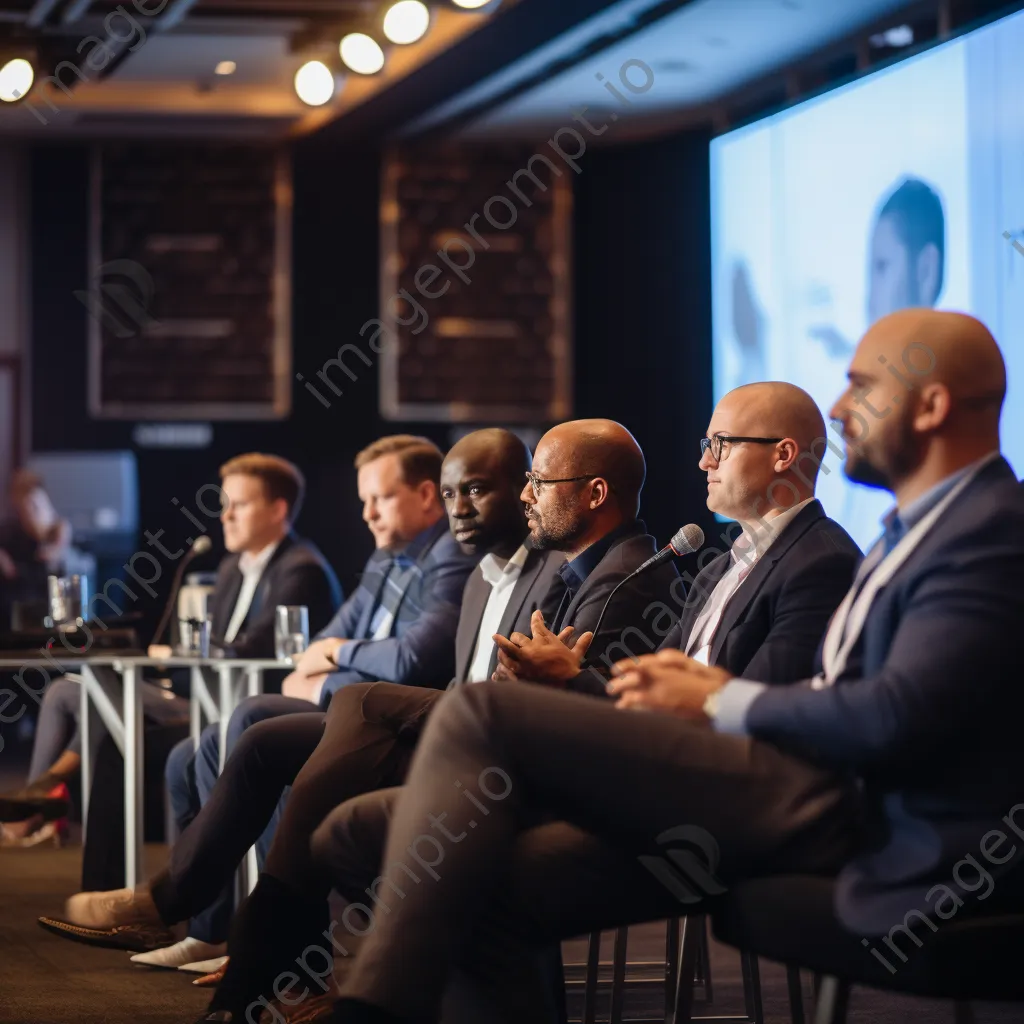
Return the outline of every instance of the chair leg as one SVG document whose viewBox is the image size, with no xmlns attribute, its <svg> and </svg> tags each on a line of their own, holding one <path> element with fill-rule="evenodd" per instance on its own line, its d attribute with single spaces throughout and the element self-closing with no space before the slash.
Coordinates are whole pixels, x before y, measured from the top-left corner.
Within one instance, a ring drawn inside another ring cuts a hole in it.
<svg viewBox="0 0 1024 1024">
<path fill-rule="evenodd" d="M 671 1020 L 675 1002 L 676 987 L 678 982 L 677 975 L 680 939 L 680 930 L 681 924 L 679 919 L 672 919 L 667 922 L 666 927 L 665 991 L 665 1020 Z"/>
<path fill-rule="evenodd" d="M 747 1019 L 754 1024 L 764 1024 L 764 1020 L 759 972 L 758 958 L 756 954 L 747 952 L 741 952 L 741 966 Z"/>
<path fill-rule="evenodd" d="M 614 944 L 609 1024 L 622 1024 L 622 1019 L 627 958 L 628 928 L 620 928 L 615 931 Z"/>
<path fill-rule="evenodd" d="M 800 969 L 793 966 L 786 966 L 789 999 L 791 1010 L 791 1024 L 805 1024 L 805 1018 L 803 1002 L 803 993 Z"/>
<path fill-rule="evenodd" d="M 958 1001 L 955 1005 L 955 1024 L 975 1024 L 975 1016 L 971 1002 Z"/>
<path fill-rule="evenodd" d="M 666 1018 L 666 1024 L 689 1024 L 692 1016 L 695 968 L 699 933 L 705 926 L 704 915 L 694 915 L 683 918 L 676 987 L 673 1013 Z"/>
<path fill-rule="evenodd" d="M 706 914 L 699 932 L 698 958 L 701 970 L 699 976 L 704 989 L 704 998 L 707 1003 L 713 1003 L 713 989 L 709 934 L 710 925 Z"/>
<path fill-rule="evenodd" d="M 582 1024 L 595 1024 L 596 1016 L 596 1001 L 599 969 L 600 965 L 601 932 L 597 931 L 590 934 L 589 938 L 582 1016 Z"/>
<path fill-rule="evenodd" d="M 814 1024 L 846 1024 L 846 1020 L 849 998 L 850 986 L 834 977 L 825 975 L 821 977 L 816 1006 Z"/>
</svg>

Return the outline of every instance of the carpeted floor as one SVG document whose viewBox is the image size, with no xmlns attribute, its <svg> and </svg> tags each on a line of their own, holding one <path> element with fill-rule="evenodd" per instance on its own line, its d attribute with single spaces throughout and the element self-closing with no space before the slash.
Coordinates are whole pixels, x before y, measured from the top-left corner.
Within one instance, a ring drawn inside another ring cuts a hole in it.
<svg viewBox="0 0 1024 1024">
<path fill-rule="evenodd" d="M 64 898 L 77 888 L 81 851 L 73 847 L 60 850 L 0 850 L 0 1024 L 189 1024 L 207 1005 L 208 994 L 191 986 L 189 975 L 134 967 L 123 952 L 91 948 L 57 938 L 36 926 L 37 915 L 59 911 Z M 953 1007 L 859 990 L 854 995 L 849 1024 L 951 1024 Z M 743 999 L 737 954 L 719 945 L 712 948 L 714 1005 L 698 1004 L 697 1014 L 718 1016 L 742 1012 Z M 664 928 L 660 924 L 630 929 L 629 957 L 631 977 L 659 978 L 664 950 Z M 790 1020 L 784 973 L 776 965 L 760 963 L 766 1024 L 785 1024 Z M 627 991 L 625 1019 L 659 1019 L 664 997 L 660 984 L 631 984 Z M 978 1024 L 1018 1024 L 1024 1020 L 1024 1007 L 978 1007 Z M 566 943 L 567 974 L 570 980 L 582 978 L 581 964 L 586 954 L 584 941 Z M 579 1017 L 581 985 L 570 984 L 570 1014 Z M 147 849 L 147 867 L 154 870 L 165 852 L 160 848 Z M 610 936 L 606 936 L 601 959 L 611 959 Z M 599 1018 L 607 1019 L 607 997 L 599 1000 Z M 810 978 L 804 985 L 809 1000 Z"/>
</svg>

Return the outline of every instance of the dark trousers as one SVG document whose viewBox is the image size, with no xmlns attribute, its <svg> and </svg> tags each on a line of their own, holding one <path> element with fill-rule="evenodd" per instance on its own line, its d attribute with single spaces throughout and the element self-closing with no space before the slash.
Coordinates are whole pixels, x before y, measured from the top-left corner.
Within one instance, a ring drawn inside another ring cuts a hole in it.
<svg viewBox="0 0 1024 1024">
<path fill-rule="evenodd" d="M 238 909 L 231 935 L 229 969 L 215 996 L 214 1007 L 244 1011 L 273 979 L 315 940 L 322 942 L 331 877 L 311 860 L 311 836 L 329 812 L 352 797 L 403 783 L 423 724 L 444 692 L 382 682 L 349 686 L 335 693 L 327 714 L 296 714 L 252 725 L 239 740 L 207 802 L 175 846 L 168 869 L 153 880 L 151 893 L 166 924 L 195 915 L 229 879 L 242 856 L 265 826 L 286 786 L 291 784 L 257 889 Z M 564 991 L 560 954 L 556 944 L 541 953 L 537 968 L 546 999 L 556 1021 L 565 1020 Z"/>
<path fill-rule="evenodd" d="M 313 832 L 330 810 L 354 795 L 402 782 L 415 741 L 416 723 L 442 693 L 395 684 L 379 683 L 351 685 L 336 692 L 327 713 L 292 714 L 252 724 L 240 735 L 209 797 L 176 842 L 167 868 L 152 880 L 152 895 L 165 922 L 174 923 L 198 914 L 221 895 L 245 853 L 266 828 L 286 787 L 292 785 L 264 869 L 302 897 L 326 898 L 330 880 L 313 872 L 308 843 Z"/>
<path fill-rule="evenodd" d="M 203 731 L 197 749 L 189 738 L 175 746 L 167 760 L 165 773 L 168 796 L 177 833 L 182 835 L 211 797 L 220 776 L 220 742 L 219 725 L 213 723 Z M 266 694 L 243 700 L 229 719 L 226 735 L 225 771 L 231 762 L 234 751 L 247 731 L 256 724 L 285 716 L 314 717 L 322 721 L 322 717 L 310 702 L 274 694 Z M 229 878 L 220 894 L 190 920 L 188 934 L 209 943 L 223 942 L 227 937 L 234 904 L 234 889 Z M 259 863 L 264 863 L 275 828 L 277 815 L 273 811 L 265 818 L 263 831 L 249 846 L 256 844 Z M 299 739 L 299 751 L 311 751 L 313 747 L 303 745 Z M 286 788 L 278 787 L 278 796 L 281 800 Z"/>
<path fill-rule="evenodd" d="M 412 1021 L 436 1021 L 443 1004 L 444 1020 L 547 1021 L 546 990 L 529 952 L 564 938 L 598 929 L 680 915 L 739 878 L 786 871 L 828 874 L 838 870 L 852 849 L 855 796 L 834 777 L 757 741 L 722 735 L 663 714 L 621 711 L 605 702 L 525 684 L 482 684 L 447 695 L 430 716 L 403 788 L 358 797 L 333 812 L 313 836 L 314 859 L 329 871 L 341 893 L 374 909 L 374 922 L 342 990 Z"/>
<path fill-rule="evenodd" d="M 112 737 L 107 733 L 100 743 L 94 760 L 88 818 L 83 850 L 82 889 L 86 891 L 104 891 L 123 887 L 125 877 L 124 836 L 124 760 Z M 188 734 L 188 725 L 159 725 L 146 718 L 144 724 L 144 834 L 147 841 L 163 840 L 165 817 L 163 779 L 163 765 L 171 749 Z"/>
</svg>

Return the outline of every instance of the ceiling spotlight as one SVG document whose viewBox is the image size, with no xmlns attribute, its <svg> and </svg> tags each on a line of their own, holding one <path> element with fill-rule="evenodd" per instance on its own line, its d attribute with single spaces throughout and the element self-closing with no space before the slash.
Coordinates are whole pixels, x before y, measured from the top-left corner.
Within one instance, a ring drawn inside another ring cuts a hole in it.
<svg viewBox="0 0 1024 1024">
<path fill-rule="evenodd" d="M 312 60 L 302 65 L 295 76 L 294 85 L 296 93 L 301 101 L 309 106 L 316 107 L 322 106 L 332 99 L 336 90 L 336 83 L 334 75 L 330 68 L 321 61 Z"/>
<path fill-rule="evenodd" d="M 481 8 L 488 5 L 493 0 L 451 0 L 455 5 L 466 10 L 473 10 Z"/>
<path fill-rule="evenodd" d="M 31 63 L 23 58 L 15 58 L 4 64 L 0 70 L 0 101 L 11 103 L 22 99 L 30 90 L 34 81 L 34 70 Z"/>
<path fill-rule="evenodd" d="M 372 37 L 363 33 L 350 33 L 341 39 L 339 50 L 342 59 L 346 66 L 356 73 L 367 75 L 375 74 L 383 68 L 385 61 L 383 49 Z"/>
<path fill-rule="evenodd" d="M 430 11 L 421 0 L 401 0 L 392 5 L 385 15 L 383 23 L 383 31 L 388 40 L 396 44 L 411 44 L 422 38 L 429 27 Z"/>
<path fill-rule="evenodd" d="M 236 62 L 229 60 L 223 60 L 218 63 L 215 68 L 215 74 L 223 76 L 231 75 L 237 70 L 237 66 Z"/>
</svg>

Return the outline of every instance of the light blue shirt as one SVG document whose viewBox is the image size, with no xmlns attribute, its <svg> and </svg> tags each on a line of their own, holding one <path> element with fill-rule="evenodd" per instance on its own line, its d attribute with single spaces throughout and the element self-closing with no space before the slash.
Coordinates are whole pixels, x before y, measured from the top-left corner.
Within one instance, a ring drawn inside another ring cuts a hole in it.
<svg viewBox="0 0 1024 1024">
<path fill-rule="evenodd" d="M 997 457 L 997 453 L 992 453 L 952 474 L 931 488 L 901 511 L 895 507 L 882 519 L 886 531 L 872 549 L 884 543 L 889 551 L 911 529 L 921 520 L 959 483 L 985 463 Z M 767 688 L 768 684 L 736 678 L 731 680 L 718 692 L 717 709 L 712 724 L 716 731 L 737 735 L 747 735 L 746 725 L 749 708 L 761 693 Z"/>
</svg>

